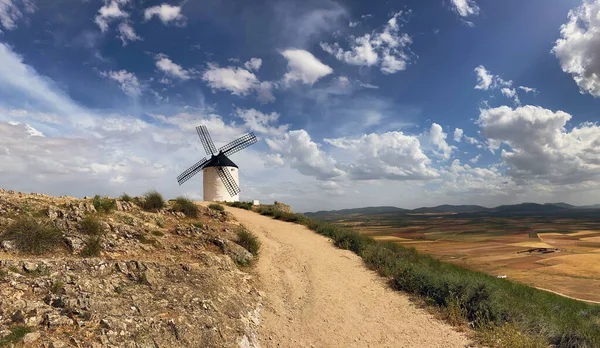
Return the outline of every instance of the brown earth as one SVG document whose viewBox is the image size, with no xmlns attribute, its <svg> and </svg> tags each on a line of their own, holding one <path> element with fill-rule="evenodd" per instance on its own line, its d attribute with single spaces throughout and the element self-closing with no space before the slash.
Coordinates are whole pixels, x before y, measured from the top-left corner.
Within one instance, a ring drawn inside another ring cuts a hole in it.
<svg viewBox="0 0 600 348">
<path fill-rule="evenodd" d="M 279 221 L 248 211 L 232 208 L 226 208 L 236 219 L 256 234 L 262 243 L 261 253 L 255 269 L 260 287 L 264 293 L 264 305 L 259 335 L 262 347 L 463 347 L 471 344 L 468 338 L 411 303 L 406 295 L 393 290 L 374 272 L 367 269 L 358 256 L 349 251 L 335 248 L 330 240 L 311 231 L 300 225 Z"/>
</svg>

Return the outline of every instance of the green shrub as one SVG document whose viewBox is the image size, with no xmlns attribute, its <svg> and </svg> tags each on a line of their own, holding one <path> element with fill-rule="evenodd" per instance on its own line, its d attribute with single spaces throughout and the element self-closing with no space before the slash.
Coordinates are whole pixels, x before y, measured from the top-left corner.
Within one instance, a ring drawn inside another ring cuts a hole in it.
<svg viewBox="0 0 600 348">
<path fill-rule="evenodd" d="M 251 253 L 252 255 L 257 256 L 260 248 L 260 243 L 257 237 L 249 231 L 244 227 L 240 226 L 237 231 L 237 236 L 238 238 L 237 243 Z"/>
<path fill-rule="evenodd" d="M 54 282 L 51 289 L 51 292 L 56 295 L 60 295 L 63 291 L 64 284 L 62 281 L 58 280 Z"/>
<path fill-rule="evenodd" d="M 81 220 L 78 224 L 79 230 L 83 233 L 90 236 L 100 236 L 104 234 L 104 230 L 102 225 L 100 221 L 96 217 L 88 215 Z"/>
<path fill-rule="evenodd" d="M 10 328 L 10 334 L 1 338 L 0 339 L 0 347 L 8 346 L 11 344 L 17 344 L 24 336 L 32 331 L 31 327 L 20 325 L 15 325 Z"/>
<path fill-rule="evenodd" d="M 193 217 L 194 218 L 198 216 L 198 208 L 195 203 L 191 200 L 187 198 L 183 197 L 177 197 L 173 205 L 173 209 L 178 212 L 182 212 L 184 214 L 189 217 Z"/>
<path fill-rule="evenodd" d="M 156 236 L 162 237 L 163 235 L 164 237 L 164 233 L 160 231 L 156 230 L 153 230 L 151 233 Z"/>
<path fill-rule="evenodd" d="M 86 244 L 80 253 L 80 256 L 88 258 L 89 257 L 96 257 L 100 256 L 100 252 L 102 251 L 102 241 L 100 236 L 91 236 L 87 239 Z"/>
<path fill-rule="evenodd" d="M 248 210 L 252 210 L 253 204 L 252 202 L 241 202 L 237 201 L 235 202 L 225 202 L 226 205 L 237 208 Z"/>
<path fill-rule="evenodd" d="M 160 217 L 157 217 L 155 220 L 156 225 L 161 228 L 163 228 L 165 225 L 164 219 Z"/>
<path fill-rule="evenodd" d="M 134 199 L 131 196 L 126 193 L 123 193 L 120 197 L 121 200 L 125 202 L 130 202 Z"/>
<path fill-rule="evenodd" d="M 0 240 L 10 240 L 14 241 L 17 249 L 24 252 L 39 254 L 53 250 L 62 244 L 62 233 L 50 220 L 43 220 L 39 221 L 27 216 L 21 216 L 9 226 L 4 234 L 0 236 Z"/>
<path fill-rule="evenodd" d="M 116 200 L 108 197 L 104 197 L 104 198 L 99 195 L 95 195 L 92 201 L 95 208 L 98 212 L 103 213 L 108 213 L 116 208 Z"/>
<path fill-rule="evenodd" d="M 144 196 L 144 201 L 142 207 L 145 211 L 155 212 L 165 207 L 165 202 L 161 194 L 154 190 L 147 192 Z"/>
<path fill-rule="evenodd" d="M 219 204 L 213 203 L 209 205 L 208 204 L 208 208 L 213 210 L 223 212 L 225 210 L 223 206 Z"/>
</svg>

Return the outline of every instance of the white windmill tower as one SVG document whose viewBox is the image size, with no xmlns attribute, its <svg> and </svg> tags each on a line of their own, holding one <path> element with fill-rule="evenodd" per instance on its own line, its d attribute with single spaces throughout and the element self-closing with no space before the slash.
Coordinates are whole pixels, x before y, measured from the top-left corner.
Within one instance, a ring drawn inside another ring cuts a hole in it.
<svg viewBox="0 0 600 348">
<path fill-rule="evenodd" d="M 257 142 L 257 138 L 253 133 L 249 133 L 230 143 L 222 147 L 217 150 L 207 130 L 206 126 L 198 126 L 196 129 L 207 155 L 212 156 L 208 159 L 204 158 L 182 173 L 177 179 L 179 186 L 187 181 L 201 170 L 203 170 L 203 201 L 229 201 L 227 202 L 239 201 L 239 170 L 237 165 L 227 157 Z"/>
</svg>

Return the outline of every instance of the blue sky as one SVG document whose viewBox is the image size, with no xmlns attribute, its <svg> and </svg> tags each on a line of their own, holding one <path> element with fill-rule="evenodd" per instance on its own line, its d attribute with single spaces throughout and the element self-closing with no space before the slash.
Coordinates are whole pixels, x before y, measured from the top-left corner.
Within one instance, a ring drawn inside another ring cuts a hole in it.
<svg viewBox="0 0 600 348">
<path fill-rule="evenodd" d="M 376 205 L 411 207 L 446 203 L 494 205 L 526 201 L 589 204 L 598 202 L 600 167 L 600 128 L 597 123 L 600 91 L 600 40 L 599 1 L 563 0 L 498 1 L 452 0 L 368 2 L 360 1 L 152 1 L 116 0 L 94 1 L 1 0 L 0 13 L 0 186 L 11 189 L 80 196 L 97 194 L 139 194 L 154 187 L 169 196 L 184 195 L 201 198 L 201 175 L 179 187 L 174 177 L 205 155 L 193 127 L 205 123 L 219 146 L 251 130 L 261 139 L 257 145 L 231 157 L 241 168 L 242 199 L 281 200 L 302 211 Z"/>
</svg>

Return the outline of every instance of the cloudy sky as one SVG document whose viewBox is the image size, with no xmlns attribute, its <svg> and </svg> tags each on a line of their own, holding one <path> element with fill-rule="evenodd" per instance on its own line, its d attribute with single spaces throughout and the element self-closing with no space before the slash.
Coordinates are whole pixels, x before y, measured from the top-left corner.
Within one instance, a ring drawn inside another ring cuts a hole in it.
<svg viewBox="0 0 600 348">
<path fill-rule="evenodd" d="M 0 0 L 0 188 L 59 195 L 140 194 L 154 188 L 169 196 L 202 197 L 201 174 L 179 187 L 175 177 L 205 155 L 194 126 L 205 124 L 218 147 L 250 131 L 256 134 L 260 142 L 231 157 L 240 166 L 241 199 L 280 200 L 301 212 L 387 204 L 407 208 L 445 203 L 495 205 L 527 201 L 584 204 L 600 203 L 600 0 L 431 0 L 397 1 L 267 0 L 245 1 L 207 0 L 167 1 L 139 0 Z"/>
</svg>

